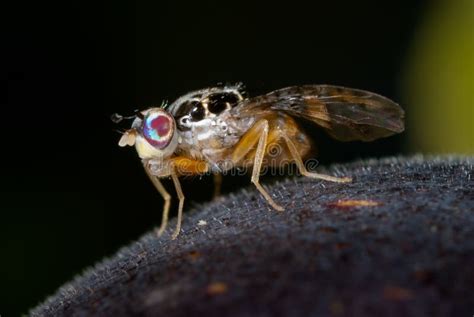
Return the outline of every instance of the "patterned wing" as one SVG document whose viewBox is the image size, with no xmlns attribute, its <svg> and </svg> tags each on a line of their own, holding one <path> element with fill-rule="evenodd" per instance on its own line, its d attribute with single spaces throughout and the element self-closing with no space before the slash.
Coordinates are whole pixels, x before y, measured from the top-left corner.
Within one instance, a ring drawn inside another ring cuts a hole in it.
<svg viewBox="0 0 474 317">
<path fill-rule="evenodd" d="M 295 117 L 306 119 L 321 127 L 334 138 L 341 141 L 351 141 L 355 140 L 370 141 L 402 132 L 404 128 L 404 111 L 399 105 L 389 99 L 374 93 L 356 89 L 327 85 L 306 85 L 304 86 L 293 86 L 274 91 L 264 95 L 243 100 L 231 110 L 233 114 L 240 117 L 260 115 L 272 112 L 283 112 Z"/>
</svg>

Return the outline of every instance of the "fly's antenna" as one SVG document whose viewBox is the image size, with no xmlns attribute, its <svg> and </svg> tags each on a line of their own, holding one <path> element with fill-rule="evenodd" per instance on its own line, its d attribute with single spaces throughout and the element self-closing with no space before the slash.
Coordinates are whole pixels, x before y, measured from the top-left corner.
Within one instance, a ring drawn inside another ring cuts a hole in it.
<svg viewBox="0 0 474 317">
<path fill-rule="evenodd" d="M 143 114 L 140 110 L 136 109 L 135 112 L 135 117 L 140 119 L 142 120 L 144 119 L 144 115 Z"/>
<path fill-rule="evenodd" d="M 138 110 L 134 110 L 135 114 L 130 116 L 124 116 L 118 113 L 113 113 L 110 117 L 110 118 L 112 122 L 117 124 L 123 121 L 124 120 L 132 120 L 138 117 L 138 118 L 142 119 L 144 118 L 142 113 Z"/>
<path fill-rule="evenodd" d="M 113 113 L 110 117 L 110 118 L 112 122 L 117 124 L 123 121 L 124 120 L 128 120 L 136 118 L 136 115 L 130 116 L 125 116 L 121 115 L 118 113 Z"/>
<path fill-rule="evenodd" d="M 123 135 L 127 132 L 121 130 L 115 129 L 113 129 L 113 131 L 122 135 Z"/>
</svg>

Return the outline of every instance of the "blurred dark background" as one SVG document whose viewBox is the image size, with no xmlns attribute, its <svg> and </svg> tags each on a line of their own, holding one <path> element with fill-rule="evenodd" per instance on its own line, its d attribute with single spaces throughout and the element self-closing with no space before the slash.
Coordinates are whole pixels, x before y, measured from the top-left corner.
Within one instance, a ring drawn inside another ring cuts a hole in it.
<svg viewBox="0 0 474 317">
<path fill-rule="evenodd" d="M 225 82 L 244 81 L 250 96 L 291 85 L 314 83 L 336 84 L 374 91 L 397 101 L 410 113 L 410 89 L 403 88 L 403 78 L 411 78 L 408 66 L 420 28 L 439 4 L 432 1 L 406 0 L 388 2 L 369 1 L 255 2 L 197 1 L 193 2 L 163 1 L 132 3 L 112 1 L 11 3 L 1 10 L 1 64 L 0 71 L 2 135 L 1 178 L 1 239 L 0 314 L 7 316 L 24 312 L 82 270 L 159 224 L 162 200 L 146 178 L 134 149 L 117 147 L 120 135 L 113 130 L 126 127 L 113 125 L 109 118 L 112 113 L 132 114 L 133 110 L 161 104 L 162 100 L 173 100 L 187 91 Z M 368 156 L 374 157 L 421 150 L 410 146 L 409 133 L 369 144 L 354 143 L 344 144 L 321 140 L 321 163 L 342 162 Z M 194 204 L 211 199 L 212 185 L 209 179 L 183 181 L 188 210 Z M 225 181 L 225 192 L 239 189 Z"/>
</svg>

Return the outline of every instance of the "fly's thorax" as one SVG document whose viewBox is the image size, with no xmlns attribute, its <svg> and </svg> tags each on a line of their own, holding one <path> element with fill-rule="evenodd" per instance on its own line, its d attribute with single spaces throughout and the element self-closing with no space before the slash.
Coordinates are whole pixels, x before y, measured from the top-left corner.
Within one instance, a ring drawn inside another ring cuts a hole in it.
<svg viewBox="0 0 474 317">
<path fill-rule="evenodd" d="M 199 126 L 208 125 L 214 121 L 209 119 L 214 119 L 229 111 L 244 99 L 241 85 L 233 85 L 235 86 L 214 87 L 191 92 L 181 97 L 171 104 L 167 109 L 176 120 L 178 130 L 183 131 L 191 130 L 195 125 L 199 130 Z"/>
<path fill-rule="evenodd" d="M 178 142 L 178 150 L 195 157 L 201 152 L 206 149 L 214 149 L 227 148 L 234 145 L 242 134 L 245 128 L 242 128 L 234 117 L 230 116 L 230 110 L 243 100 L 243 94 L 241 85 L 235 85 L 233 86 L 215 87 L 191 92 L 181 97 L 171 104 L 167 109 L 175 118 L 179 135 Z"/>
<path fill-rule="evenodd" d="M 253 120 L 252 118 L 242 121 L 226 114 L 214 118 L 204 119 L 192 125 L 189 130 L 180 131 L 180 134 L 183 138 L 183 143 L 199 145 L 206 145 L 212 147 L 217 147 L 221 146 L 226 147 L 234 144 L 236 139 L 238 139 L 248 128 Z"/>
</svg>

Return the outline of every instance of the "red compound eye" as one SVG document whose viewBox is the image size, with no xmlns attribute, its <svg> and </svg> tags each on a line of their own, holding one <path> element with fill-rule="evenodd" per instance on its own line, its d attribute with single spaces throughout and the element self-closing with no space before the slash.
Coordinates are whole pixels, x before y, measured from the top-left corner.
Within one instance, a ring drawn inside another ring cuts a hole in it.
<svg viewBox="0 0 474 317">
<path fill-rule="evenodd" d="M 159 149 L 164 149 L 170 142 L 172 138 L 174 130 L 174 120 L 169 114 L 162 110 L 157 110 L 148 113 L 144 119 L 143 126 L 143 135 L 146 140 L 153 146 Z"/>
</svg>

